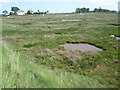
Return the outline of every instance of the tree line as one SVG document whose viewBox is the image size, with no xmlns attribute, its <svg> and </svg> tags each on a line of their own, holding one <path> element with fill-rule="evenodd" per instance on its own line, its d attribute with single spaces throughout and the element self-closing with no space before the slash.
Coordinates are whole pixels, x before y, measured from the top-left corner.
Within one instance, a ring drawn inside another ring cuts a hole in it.
<svg viewBox="0 0 120 90">
<path fill-rule="evenodd" d="M 91 10 L 88 8 L 82 7 L 84 8 L 76 8 L 75 12 L 72 13 L 79 13 L 90 12 L 117 12 L 115 11 L 110 10 L 106 9 L 102 9 L 101 7 L 97 8 L 96 7 L 93 11 L 89 11 Z M 48 11 L 44 12 L 40 12 L 40 10 L 37 10 L 37 12 L 31 12 L 31 10 L 28 10 L 26 14 L 46 14 L 50 12 Z M 14 7 L 11 7 L 11 11 L 13 11 L 9 13 L 9 15 L 15 15 L 17 13 L 15 12 L 21 9 L 17 7 L 12 6 Z M 1 13 L 4 13 L 4 15 L 8 15 L 8 12 L 9 11 L 5 10 Z M 120 11 L 119 12 L 120 14 Z"/>
<path fill-rule="evenodd" d="M 12 6 L 14 7 L 11 7 L 11 12 L 9 14 L 7 10 L 5 10 L 1 13 L 4 13 L 4 15 L 9 15 L 7 14 L 11 15 L 15 15 L 18 10 L 20 10 L 20 8 L 16 7 Z M 28 10 L 26 14 L 46 14 L 50 11 L 40 12 L 40 10 L 37 10 L 37 12 L 33 12 L 32 10 Z M 31 11 L 32 11 L 32 12 L 31 13 Z"/>
<path fill-rule="evenodd" d="M 75 13 L 80 13 L 89 12 L 117 12 L 115 11 L 114 11 L 106 9 L 102 9 L 101 7 L 97 8 L 96 7 L 93 11 L 89 11 L 91 10 L 88 8 L 82 7 L 84 8 L 76 8 L 76 9 Z"/>
</svg>

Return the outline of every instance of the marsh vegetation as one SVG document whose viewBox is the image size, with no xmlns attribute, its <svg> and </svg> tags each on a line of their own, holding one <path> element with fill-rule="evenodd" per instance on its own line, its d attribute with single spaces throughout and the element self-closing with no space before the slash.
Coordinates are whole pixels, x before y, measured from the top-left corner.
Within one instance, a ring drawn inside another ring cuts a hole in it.
<svg viewBox="0 0 120 90">
<path fill-rule="evenodd" d="M 13 15 L 8 18 L 2 17 L 3 24 L 2 25 L 3 30 L 2 31 L 2 40 L 6 43 L 7 47 L 15 53 L 19 53 L 22 58 L 16 59 L 8 59 L 12 57 L 10 57 L 9 51 L 3 49 L 3 65 L 8 65 L 4 66 L 3 71 L 10 73 L 9 77 L 3 78 L 3 87 L 60 87 L 78 87 L 82 88 L 91 87 L 95 88 L 96 87 L 115 88 L 119 87 L 118 82 L 118 46 L 119 42 L 115 38 L 111 38 L 110 35 L 114 35 L 119 36 L 118 31 L 118 19 L 117 14 L 109 13 L 107 16 L 106 13 L 85 13 L 84 15 L 76 14 L 70 14 L 66 16 L 66 14 L 46 14 L 45 16 L 33 15 L 17 16 Z M 93 44 L 97 46 L 101 47 L 107 51 L 84 51 L 86 52 L 78 51 L 73 51 L 64 49 L 61 45 L 68 42 L 84 42 Z M 77 19 L 81 20 L 79 21 L 57 21 L 63 19 Z M 20 64 L 19 69 L 16 68 L 16 64 L 13 63 L 18 61 L 16 61 L 17 59 Z M 14 81 L 4 81 L 10 78 L 10 80 L 14 77 L 16 77 Z M 26 79 L 24 83 L 20 84 L 24 78 Z M 15 67 L 9 66 L 11 65 L 15 65 Z M 59 82 L 61 79 L 63 83 Z M 8 54 L 4 53 L 4 52 L 8 52 Z M 12 76 L 14 72 L 15 76 Z M 4 84 L 8 82 L 10 84 Z M 111 25 L 111 23 L 114 24 L 115 25 Z M 15 70 L 16 71 L 10 71 Z"/>
</svg>

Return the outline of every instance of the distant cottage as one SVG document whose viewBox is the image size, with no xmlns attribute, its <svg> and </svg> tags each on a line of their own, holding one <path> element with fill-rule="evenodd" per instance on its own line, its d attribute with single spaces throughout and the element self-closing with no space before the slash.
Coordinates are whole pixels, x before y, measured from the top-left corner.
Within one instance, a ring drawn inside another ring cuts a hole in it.
<svg viewBox="0 0 120 90">
<path fill-rule="evenodd" d="M 21 10 L 17 10 L 15 13 L 15 15 L 25 15 L 25 12 Z"/>
</svg>

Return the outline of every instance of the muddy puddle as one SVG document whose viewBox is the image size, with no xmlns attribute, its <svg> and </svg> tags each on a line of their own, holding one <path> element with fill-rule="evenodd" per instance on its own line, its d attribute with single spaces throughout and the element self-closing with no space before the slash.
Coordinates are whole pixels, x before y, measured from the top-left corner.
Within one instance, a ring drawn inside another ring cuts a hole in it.
<svg viewBox="0 0 120 90">
<path fill-rule="evenodd" d="M 58 21 L 80 21 L 80 19 L 61 19 Z"/>
<path fill-rule="evenodd" d="M 74 51 L 105 51 L 105 49 L 103 49 L 97 46 L 86 43 L 67 43 L 63 45 L 60 45 L 64 47 L 64 49 Z"/>
</svg>

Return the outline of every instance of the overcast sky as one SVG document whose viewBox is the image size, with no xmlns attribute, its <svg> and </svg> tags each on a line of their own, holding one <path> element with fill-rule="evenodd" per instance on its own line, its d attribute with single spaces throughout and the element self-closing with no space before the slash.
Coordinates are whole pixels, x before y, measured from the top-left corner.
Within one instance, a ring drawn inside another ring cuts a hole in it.
<svg viewBox="0 0 120 90">
<path fill-rule="evenodd" d="M 93 10 L 94 8 L 98 8 L 100 7 L 106 9 L 114 10 L 118 11 L 118 3 L 120 0 L 0 0 L 0 12 L 1 14 L 3 10 L 6 10 L 10 12 L 12 6 L 16 6 L 20 8 L 22 10 L 26 12 L 31 9 L 34 11 L 40 10 L 41 11 L 45 11 L 49 10 L 50 13 L 55 13 L 55 12 L 59 13 L 68 12 L 75 12 L 75 9 L 79 7 L 80 8 L 84 7 L 89 8 L 91 9 L 89 10 Z"/>
</svg>

